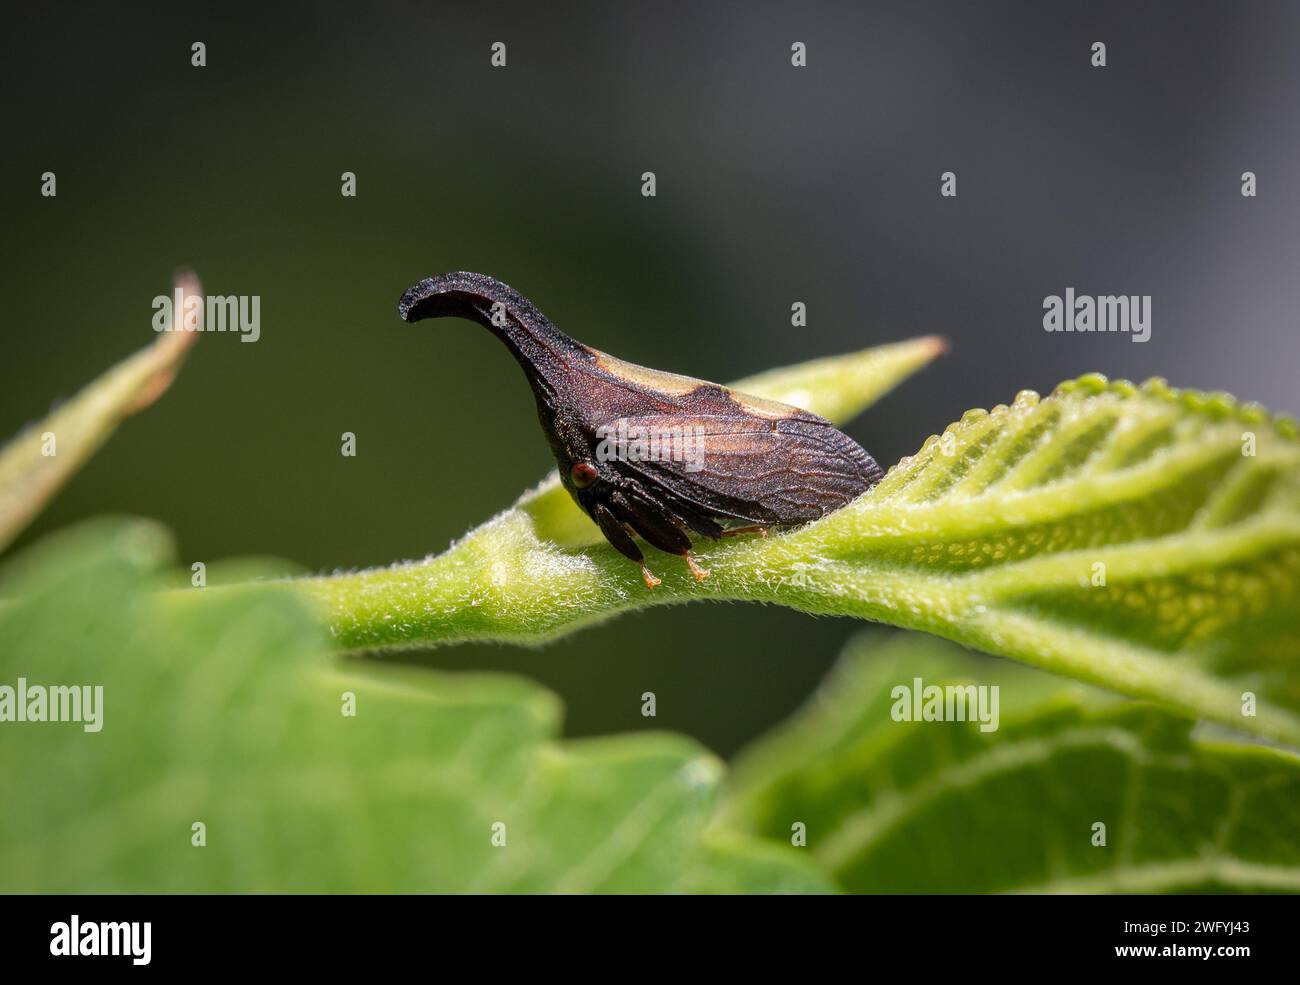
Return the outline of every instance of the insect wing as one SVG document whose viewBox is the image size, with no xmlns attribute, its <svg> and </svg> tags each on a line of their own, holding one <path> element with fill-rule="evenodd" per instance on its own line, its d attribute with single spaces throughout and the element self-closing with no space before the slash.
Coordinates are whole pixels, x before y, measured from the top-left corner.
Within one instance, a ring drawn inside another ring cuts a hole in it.
<svg viewBox="0 0 1300 985">
<path fill-rule="evenodd" d="M 675 414 L 623 418 L 601 429 L 604 438 L 596 448 L 596 457 L 655 492 L 671 506 L 680 500 L 679 515 L 692 511 L 759 524 L 799 523 L 814 520 L 856 498 L 883 476 L 873 459 L 851 439 L 820 418 L 801 413 L 795 417 L 771 419 L 757 417 Z"/>
</svg>

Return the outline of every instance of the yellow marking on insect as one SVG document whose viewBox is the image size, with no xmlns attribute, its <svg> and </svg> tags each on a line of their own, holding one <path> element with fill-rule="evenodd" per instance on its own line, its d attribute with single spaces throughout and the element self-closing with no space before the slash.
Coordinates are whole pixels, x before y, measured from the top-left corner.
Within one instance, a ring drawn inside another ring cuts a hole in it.
<svg viewBox="0 0 1300 985">
<path fill-rule="evenodd" d="M 799 409 L 791 405 L 741 392 L 692 377 L 652 369 L 628 362 L 595 349 L 588 347 L 594 358 L 597 367 L 617 378 L 674 396 L 684 396 L 703 387 L 713 387 L 730 397 L 738 406 L 758 416 L 774 420 L 789 418 L 800 414 Z"/>
<path fill-rule="evenodd" d="M 727 392 L 737 404 L 747 411 L 761 417 L 773 420 L 786 419 L 806 413 L 791 405 L 734 390 L 728 388 Z"/>
<path fill-rule="evenodd" d="M 650 388 L 660 390 L 674 396 L 682 396 L 699 387 L 703 381 L 686 376 L 659 371 L 628 362 L 594 349 L 590 349 L 597 367 L 618 378 Z"/>
</svg>

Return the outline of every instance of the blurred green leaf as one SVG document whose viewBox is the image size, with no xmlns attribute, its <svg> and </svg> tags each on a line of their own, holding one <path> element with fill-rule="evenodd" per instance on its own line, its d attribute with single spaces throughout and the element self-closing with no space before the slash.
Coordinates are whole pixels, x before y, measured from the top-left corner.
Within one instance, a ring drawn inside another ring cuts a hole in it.
<svg viewBox="0 0 1300 985">
<path fill-rule="evenodd" d="M 877 632 L 860 634 L 820 690 L 791 721 L 741 755 L 729 783 L 723 822 L 789 847 L 794 823 L 806 825 L 806 848 L 786 848 L 792 856 L 808 852 L 854 892 L 1049 892 L 1300 891 L 1300 757 L 1276 748 L 1193 739 L 1191 721 L 1146 704 L 1108 699 L 1080 685 L 1064 686 L 1046 674 L 962 652 L 950 643 L 909 634 L 888 640 Z M 895 721 L 893 708 L 919 677 L 923 685 L 978 684 L 999 686 L 998 728 L 987 732 L 971 721 Z M 1105 824 L 1105 845 L 1096 845 L 1097 823 Z"/>
<path fill-rule="evenodd" d="M 79 722 L 0 721 L 0 890 L 21 892 L 380 891 L 522 892 L 827 891 L 831 885 L 807 859 L 790 858 L 746 837 L 703 833 L 714 811 L 722 767 L 704 748 L 680 736 L 647 732 L 607 739 L 559 742 L 560 703 L 544 689 L 519 679 L 487 675 L 455 675 L 331 659 L 315 615 L 284 582 L 232 588 L 159 591 L 171 544 L 160 528 L 145 522 L 101 522 L 57 535 L 8 563 L 0 583 L 0 686 L 103 686 L 102 730 L 87 732 Z M 195 822 L 206 826 L 206 847 L 191 845 Z M 504 824 L 505 847 L 492 846 L 495 823 Z M 348 693 L 355 696 L 355 717 L 342 714 Z"/>
<path fill-rule="evenodd" d="M 197 332 L 177 329 L 163 332 L 150 345 L 108 370 L 72 398 L 40 421 L 27 426 L 0 450 L 0 551 L 7 547 L 58 491 L 109 438 L 123 419 L 148 407 L 167 390 L 179 370 L 186 354 L 199 337 Z M 175 287 L 187 298 L 200 295 L 200 286 L 191 272 L 179 273 Z"/>
</svg>

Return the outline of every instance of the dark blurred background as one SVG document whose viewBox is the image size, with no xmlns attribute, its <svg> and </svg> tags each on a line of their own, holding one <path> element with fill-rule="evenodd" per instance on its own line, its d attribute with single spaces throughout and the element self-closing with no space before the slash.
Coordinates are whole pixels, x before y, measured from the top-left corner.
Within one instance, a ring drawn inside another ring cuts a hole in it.
<svg viewBox="0 0 1300 985">
<path fill-rule="evenodd" d="M 500 344 L 469 322 L 400 323 L 394 302 L 409 283 L 450 268 L 486 271 L 516 286 L 571 335 L 627 359 L 716 381 L 927 332 L 949 336 L 954 352 L 854 422 L 849 432 L 888 465 L 966 411 L 1088 371 L 1224 390 L 1293 413 L 1299 347 L 1293 301 L 1300 250 L 1298 5 L 1278 3 L 840 3 L 338 5 L 241 14 L 169 4 L 150 11 L 43 6 L 10 11 L 3 44 L 3 355 L 0 359 L 0 433 L 10 434 L 153 337 L 151 299 L 169 291 L 174 267 L 191 264 L 210 293 L 261 295 L 261 341 L 207 335 L 164 401 L 126 424 L 21 541 L 103 511 L 154 516 L 174 529 L 184 561 L 273 554 L 314 570 L 373 565 L 432 552 L 509 503 L 552 465 L 522 376 Z M 772 608 L 695 606 L 629 616 L 538 651 L 476 645 L 418 655 L 439 667 L 518 670 L 553 687 L 566 699 L 570 735 L 659 727 L 685 731 L 726 755 L 804 700 L 855 625 Z M 1142 345 L 1123 335 L 1048 335 L 1041 327 L 1043 298 L 1072 286 L 1082 293 L 1153 295 L 1153 338 Z M 658 693 L 658 719 L 639 717 L 642 691 Z M 808 303 L 808 328 L 789 327 L 794 300 Z M 1257 172 L 1259 197 L 1241 197 L 1242 171 Z M 44 170 L 57 172 L 57 199 L 38 194 Z M 956 172 L 958 197 L 940 198 L 940 174 Z M 357 433 L 357 458 L 339 455 L 341 432 Z M 507 68 L 489 66 L 492 42 L 507 43 Z M 341 172 L 357 173 L 357 198 L 340 196 Z M 658 197 L 641 197 L 640 175 L 657 172 Z M 1108 67 L 1090 67 L 1092 42 L 1106 42 Z M 793 41 L 807 43 L 808 67 L 790 66 Z M 207 67 L 190 67 L 192 42 L 207 44 Z"/>
</svg>

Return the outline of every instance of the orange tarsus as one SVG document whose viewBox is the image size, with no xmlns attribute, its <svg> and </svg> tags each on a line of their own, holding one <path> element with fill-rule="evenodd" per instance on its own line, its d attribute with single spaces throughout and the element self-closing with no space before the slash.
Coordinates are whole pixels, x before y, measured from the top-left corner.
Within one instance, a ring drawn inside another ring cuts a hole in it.
<svg viewBox="0 0 1300 985">
<path fill-rule="evenodd" d="M 708 571 L 702 568 L 688 550 L 682 555 L 686 561 L 689 569 L 697 582 L 701 581 L 709 575 Z"/>
<path fill-rule="evenodd" d="M 640 568 L 643 578 L 648 589 L 653 589 L 661 584 L 661 579 L 653 575 L 648 568 L 646 564 L 642 561 Z"/>
</svg>

